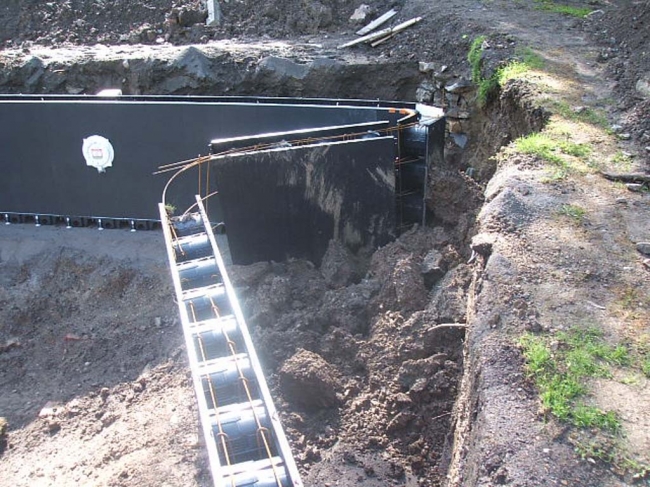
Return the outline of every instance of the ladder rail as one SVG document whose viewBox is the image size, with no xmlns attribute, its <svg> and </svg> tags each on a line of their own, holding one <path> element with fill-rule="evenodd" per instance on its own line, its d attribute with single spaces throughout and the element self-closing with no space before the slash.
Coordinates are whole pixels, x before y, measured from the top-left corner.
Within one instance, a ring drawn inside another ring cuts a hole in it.
<svg viewBox="0 0 650 487">
<path fill-rule="evenodd" d="M 196 195 L 196 213 L 184 215 L 184 219 L 170 219 L 162 202 L 159 208 L 171 273 L 176 295 L 199 412 L 199 417 L 208 452 L 210 467 L 215 487 L 237 487 L 249 485 L 249 476 L 259 479 L 259 486 L 303 487 L 299 472 L 283 429 L 250 334 L 201 198 Z M 211 252 L 206 247 L 194 257 L 186 255 L 182 247 L 196 234 L 205 242 L 206 236 Z M 201 276 L 193 273 L 193 269 L 200 269 Z M 204 344 L 204 336 L 213 345 Z"/>
</svg>

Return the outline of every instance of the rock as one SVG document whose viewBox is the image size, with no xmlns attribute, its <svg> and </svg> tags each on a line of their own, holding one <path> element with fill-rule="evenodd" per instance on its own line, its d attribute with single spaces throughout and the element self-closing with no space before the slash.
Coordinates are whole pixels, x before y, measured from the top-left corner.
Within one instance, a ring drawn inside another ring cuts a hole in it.
<svg viewBox="0 0 650 487">
<path fill-rule="evenodd" d="M 614 124 L 610 126 L 611 131 L 615 133 L 620 133 L 623 129 L 623 127 L 619 124 Z"/>
<path fill-rule="evenodd" d="M 470 117 L 470 112 L 467 110 L 463 110 L 459 108 L 455 107 L 453 107 L 448 109 L 445 113 L 446 117 L 451 118 L 465 119 L 469 119 Z"/>
<path fill-rule="evenodd" d="M 21 344 L 19 340 L 15 338 L 11 338 L 7 340 L 6 340 L 5 344 L 0 344 L 0 353 L 2 353 L 10 350 L 13 348 L 17 348 L 21 346 Z"/>
<path fill-rule="evenodd" d="M 646 98 L 650 98 L 650 73 L 645 76 L 637 81 L 635 87 L 637 91 L 642 97 Z"/>
<path fill-rule="evenodd" d="M 489 256 L 491 254 L 493 245 L 495 241 L 495 236 L 483 233 L 473 236 L 470 246 L 472 250 L 485 257 Z"/>
<path fill-rule="evenodd" d="M 196 24 L 203 24 L 206 20 L 208 16 L 208 12 L 200 9 L 182 8 L 178 13 L 178 24 L 183 27 L 188 27 L 192 26 Z"/>
<path fill-rule="evenodd" d="M 209 79 L 212 75 L 211 63 L 210 61 L 203 51 L 193 46 L 189 46 L 180 53 L 178 57 L 174 61 L 174 65 L 184 71 L 187 75 L 197 79 Z"/>
<path fill-rule="evenodd" d="M 340 241 L 332 239 L 329 243 L 325 254 L 322 261 L 320 271 L 329 287 L 338 288 L 351 284 L 360 277 L 358 274 L 355 259 L 353 255 Z"/>
<path fill-rule="evenodd" d="M 435 90 L 435 86 L 429 81 L 425 79 L 416 90 L 416 100 L 421 103 L 426 103 L 430 102 L 433 98 Z"/>
<path fill-rule="evenodd" d="M 374 13 L 374 9 L 370 6 L 366 4 L 362 4 L 356 8 L 350 19 L 349 19 L 351 23 L 359 24 L 364 23 L 368 20 L 369 16 Z"/>
<path fill-rule="evenodd" d="M 289 59 L 275 56 L 269 56 L 264 58 L 259 62 L 258 69 L 263 71 L 267 71 L 280 78 L 289 77 L 287 78 L 304 79 L 307 75 L 309 70 L 308 65 L 298 64 Z"/>
<path fill-rule="evenodd" d="M 27 57 L 24 63 L 21 67 L 20 70 L 25 81 L 24 82 L 29 91 L 34 91 L 41 80 L 45 72 L 45 65 L 42 59 L 36 56 L 30 55 L 32 56 Z"/>
<path fill-rule="evenodd" d="M 450 133 L 451 137 L 455 144 L 463 150 L 466 146 L 468 141 L 468 137 L 466 134 L 462 133 Z"/>
<path fill-rule="evenodd" d="M 636 247 L 637 251 L 645 255 L 650 256 L 650 242 L 637 242 Z"/>
<path fill-rule="evenodd" d="M 462 127 L 461 123 L 457 120 L 449 120 L 448 124 L 449 130 L 450 133 L 454 134 L 461 133 L 462 131 Z"/>
<path fill-rule="evenodd" d="M 630 140 L 631 138 L 631 134 L 629 133 L 621 133 L 617 135 L 620 140 Z"/>
<path fill-rule="evenodd" d="M 420 61 L 418 67 L 419 65 L 419 71 L 422 73 L 428 73 L 433 71 L 434 69 L 434 63 Z"/>
<path fill-rule="evenodd" d="M 46 418 L 55 416 L 61 412 L 63 408 L 59 403 L 52 401 L 48 401 L 39 413 L 39 417 Z"/>
<path fill-rule="evenodd" d="M 636 192 L 643 192 L 645 187 L 644 184 L 638 183 L 629 183 L 625 185 L 629 191 Z"/>
<path fill-rule="evenodd" d="M 645 268 L 650 270 L 650 259 L 644 259 L 643 262 L 643 264 Z"/>
<path fill-rule="evenodd" d="M 452 84 L 445 87 L 447 92 L 455 94 L 460 94 L 472 91 L 474 87 L 473 83 L 468 80 L 464 78 L 460 78 L 459 80 Z"/>
<path fill-rule="evenodd" d="M 442 253 L 436 250 L 431 250 L 424 258 L 421 265 L 421 272 L 424 278 L 425 288 L 430 289 L 437 281 L 443 277 L 446 271 L 446 265 Z"/>
<path fill-rule="evenodd" d="M 461 323 L 466 321 L 468 298 L 467 289 L 471 281 L 472 275 L 470 268 L 465 265 L 459 265 L 448 271 L 445 275 L 433 288 L 433 294 L 427 308 L 432 314 L 431 318 L 436 322 L 441 323 Z"/>
<path fill-rule="evenodd" d="M 340 375 L 337 369 L 318 354 L 303 349 L 299 349 L 294 355 L 285 361 L 279 372 L 280 387 L 288 400 L 302 406 L 306 409 L 313 410 L 337 406 L 339 401 L 337 394 L 341 389 Z"/>
</svg>

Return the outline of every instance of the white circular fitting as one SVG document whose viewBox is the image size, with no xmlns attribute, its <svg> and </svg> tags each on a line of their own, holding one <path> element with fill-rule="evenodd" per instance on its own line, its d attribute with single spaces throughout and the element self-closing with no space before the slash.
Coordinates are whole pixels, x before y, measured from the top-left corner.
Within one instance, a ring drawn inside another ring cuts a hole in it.
<svg viewBox="0 0 650 487">
<path fill-rule="evenodd" d="M 95 167 L 99 173 L 105 172 L 106 168 L 111 167 L 114 159 L 114 150 L 112 145 L 108 139 L 98 135 L 93 135 L 83 140 L 82 152 L 88 166 Z"/>
</svg>

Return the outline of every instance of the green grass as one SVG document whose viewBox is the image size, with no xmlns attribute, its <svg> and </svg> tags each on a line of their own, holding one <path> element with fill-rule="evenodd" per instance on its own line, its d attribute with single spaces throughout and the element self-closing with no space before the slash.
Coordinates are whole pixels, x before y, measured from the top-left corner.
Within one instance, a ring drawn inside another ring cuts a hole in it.
<svg viewBox="0 0 650 487">
<path fill-rule="evenodd" d="M 509 80 L 519 77 L 533 69 L 541 69 L 544 65 L 544 60 L 531 49 L 528 47 L 523 47 L 515 49 L 515 58 L 499 68 L 490 77 L 484 77 L 482 73 L 483 45 L 487 36 L 478 36 L 472 42 L 469 49 L 467 58 L 471 68 L 472 80 L 478 87 L 477 97 L 479 105 L 485 105 L 490 96 L 494 93 Z"/>
<path fill-rule="evenodd" d="M 632 160 L 630 156 L 625 154 L 621 151 L 619 151 L 611 158 L 611 163 L 615 166 L 624 170 L 629 170 L 632 165 Z"/>
<path fill-rule="evenodd" d="M 570 156 L 585 160 L 592 152 L 591 148 L 587 145 L 560 139 L 556 136 L 546 133 L 533 133 L 518 139 L 514 142 L 514 146 L 517 151 L 521 153 L 533 155 L 553 165 L 554 167 L 554 178 L 559 180 L 563 178 L 572 171 L 571 161 L 564 156 Z"/>
<path fill-rule="evenodd" d="M 577 205 L 567 204 L 563 204 L 558 213 L 561 215 L 566 216 L 575 220 L 579 223 L 582 223 L 585 217 L 586 213 L 585 209 Z"/>
<path fill-rule="evenodd" d="M 574 328 L 567 332 L 558 333 L 555 340 L 556 348 L 551 349 L 551 340 L 547 337 L 543 337 L 531 334 L 524 335 L 519 342 L 526 360 L 528 375 L 534 379 L 540 391 L 541 402 L 545 410 L 560 420 L 574 425 L 580 428 L 598 428 L 610 431 L 617 431 L 620 427 L 620 422 L 614 412 L 602 410 L 582 403 L 580 399 L 588 393 L 587 383 L 589 378 L 600 377 L 611 377 L 611 365 L 627 365 L 630 360 L 627 348 L 621 345 L 612 346 L 605 343 L 600 332 L 593 328 Z"/>
<path fill-rule="evenodd" d="M 641 364 L 641 369 L 645 376 L 649 378 L 650 378 L 650 355 L 647 355 L 642 359 Z"/>
<path fill-rule="evenodd" d="M 583 18 L 587 15 L 592 11 L 590 8 L 582 7 L 576 7 L 567 5 L 557 4 L 550 0 L 539 0 L 538 2 L 537 9 L 561 14 L 570 16 L 578 18 Z"/>
<path fill-rule="evenodd" d="M 554 99 L 548 103 L 549 108 L 559 115 L 568 120 L 590 124 L 610 131 L 610 123 L 604 110 L 591 107 L 582 107 L 578 110 L 565 101 Z"/>
<path fill-rule="evenodd" d="M 472 81 L 477 84 L 481 82 L 482 78 L 481 70 L 482 54 L 483 50 L 482 47 L 483 43 L 486 39 L 486 36 L 479 36 L 472 41 L 468 54 L 468 60 L 470 64 L 472 76 Z"/>
</svg>

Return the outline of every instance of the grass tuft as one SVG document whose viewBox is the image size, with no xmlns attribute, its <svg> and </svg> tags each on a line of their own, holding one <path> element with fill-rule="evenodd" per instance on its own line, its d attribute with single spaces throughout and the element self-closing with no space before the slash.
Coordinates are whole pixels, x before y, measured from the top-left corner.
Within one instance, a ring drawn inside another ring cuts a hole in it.
<svg viewBox="0 0 650 487">
<path fill-rule="evenodd" d="M 468 54 L 468 60 L 470 64 L 472 75 L 472 81 L 477 84 L 481 82 L 482 78 L 481 69 L 481 65 L 483 53 L 483 44 L 486 40 L 486 36 L 479 36 L 472 41 Z"/>
<path fill-rule="evenodd" d="M 556 350 L 551 350 L 551 341 L 547 338 L 530 334 L 524 335 L 519 342 L 526 360 L 528 375 L 535 380 L 540 392 L 540 397 L 544 409 L 557 418 L 581 428 L 598 428 L 610 431 L 618 431 L 621 423 L 613 411 L 605 411 L 580 403 L 580 398 L 587 394 L 587 381 L 590 377 L 611 377 L 611 365 L 625 365 L 629 363 L 628 349 L 622 345 L 612 346 L 605 343 L 600 332 L 594 328 L 573 328 L 567 332 L 557 333 Z"/>
<path fill-rule="evenodd" d="M 579 223 L 583 222 L 587 211 L 583 208 L 577 205 L 565 204 L 560 207 L 559 214 L 565 216 L 566 216 L 575 220 Z"/>
<path fill-rule="evenodd" d="M 489 77 L 485 78 L 482 74 L 483 46 L 487 36 L 479 36 L 472 41 L 468 54 L 468 60 L 470 64 L 472 75 L 472 81 L 478 85 L 478 92 L 477 97 L 479 105 L 485 105 L 490 96 L 506 83 L 508 80 L 520 77 L 533 69 L 541 69 L 544 65 L 544 60 L 528 47 L 518 48 L 514 51 L 517 59 L 511 61 L 499 68 Z"/>
<path fill-rule="evenodd" d="M 556 4 L 551 0 L 538 0 L 538 4 L 537 8 L 540 10 L 552 12 L 570 16 L 578 18 L 583 18 L 593 11 L 589 8 L 569 6 L 569 5 Z"/>
</svg>

